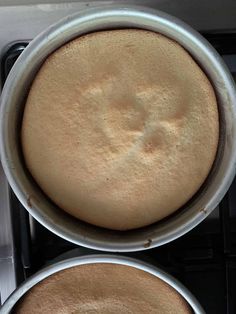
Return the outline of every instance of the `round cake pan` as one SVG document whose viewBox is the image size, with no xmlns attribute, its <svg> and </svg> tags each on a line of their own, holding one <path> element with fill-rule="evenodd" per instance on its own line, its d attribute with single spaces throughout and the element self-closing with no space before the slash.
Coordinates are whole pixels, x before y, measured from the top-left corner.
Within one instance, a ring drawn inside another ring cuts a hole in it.
<svg viewBox="0 0 236 314">
<path fill-rule="evenodd" d="M 193 295 L 179 282 L 174 278 L 162 270 L 144 262 L 131 258 L 119 256 L 111 255 L 90 255 L 79 257 L 71 258 L 49 266 L 40 271 L 28 279 L 18 288 L 17 288 L 5 302 L 0 310 L 0 314 L 7 314 L 11 312 L 17 303 L 25 293 L 38 283 L 51 275 L 56 273 L 62 270 L 76 266 L 88 264 L 103 263 L 109 263 L 130 266 L 142 270 L 155 276 L 159 278 L 168 284 L 176 290 L 186 301 L 190 306 L 195 314 L 204 314 L 205 312 L 199 303 Z"/>
<path fill-rule="evenodd" d="M 162 245 L 179 237 L 189 231 L 207 217 L 217 206 L 225 194 L 231 183 L 235 174 L 236 152 L 236 138 L 235 134 L 236 120 L 236 94 L 234 82 L 227 68 L 218 54 L 206 40 L 197 32 L 181 21 L 164 13 L 140 7 L 130 6 L 117 7 L 113 6 L 87 10 L 68 17 L 43 32 L 32 41 L 19 58 L 10 73 L 4 86 L 1 98 L 1 158 L 4 170 L 11 186 L 16 195 L 31 215 L 48 229 L 67 240 L 86 247 L 110 251 L 138 251 Z M 213 85 L 217 99 L 220 117 L 220 139 L 216 159 L 207 180 L 192 200 L 175 213 L 162 221 L 143 228 L 125 232 L 112 231 L 87 224 L 67 214 L 50 201 L 33 180 L 25 166 L 21 150 L 20 131 L 25 102 L 31 83 L 44 60 L 55 50 L 67 42 L 83 34 L 106 29 L 118 29 L 120 28 L 139 28 L 153 31 L 163 34 L 176 41 L 188 51 L 207 75 Z"/>
</svg>

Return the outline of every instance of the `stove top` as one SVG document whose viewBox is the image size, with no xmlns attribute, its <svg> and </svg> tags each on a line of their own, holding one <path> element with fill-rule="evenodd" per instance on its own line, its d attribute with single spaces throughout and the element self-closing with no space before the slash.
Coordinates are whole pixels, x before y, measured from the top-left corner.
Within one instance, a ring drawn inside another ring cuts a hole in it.
<svg viewBox="0 0 236 314">
<path fill-rule="evenodd" d="M 127 254 L 131 256 L 146 259 L 163 268 L 181 281 L 197 298 L 208 314 L 231 314 L 236 313 L 236 187 L 236 179 L 225 197 L 218 207 L 208 218 L 192 231 L 178 239 L 164 246 L 139 253 Z M 5 206 L 1 220 L 0 243 L 0 288 L 2 303 L 6 298 L 22 281 L 42 267 L 61 256 L 65 257 L 81 254 L 95 252 L 72 244 L 56 236 L 34 220 L 22 206 L 7 184 L 0 182 L 0 197 Z M 236 33 L 220 33 L 203 34 L 213 45 L 223 57 L 232 74 L 236 79 Z M 27 45 L 29 41 L 18 41 L 7 46 L 2 56 L 0 67 L 1 73 L 1 80 L 3 84 L 10 70 L 17 58 Z"/>
</svg>

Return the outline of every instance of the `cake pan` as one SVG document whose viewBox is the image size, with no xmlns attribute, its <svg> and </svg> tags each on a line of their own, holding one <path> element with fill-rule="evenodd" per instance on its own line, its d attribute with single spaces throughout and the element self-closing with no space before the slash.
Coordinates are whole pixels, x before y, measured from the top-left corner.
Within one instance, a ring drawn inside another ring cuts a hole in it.
<svg viewBox="0 0 236 314">
<path fill-rule="evenodd" d="M 11 312 L 17 303 L 25 293 L 38 283 L 51 275 L 56 273 L 62 270 L 76 266 L 88 264 L 103 263 L 109 263 L 116 264 L 125 265 L 139 269 L 151 274 L 159 278 L 168 284 L 176 290 L 186 301 L 190 306 L 195 314 L 204 314 L 205 312 L 199 303 L 196 299 L 183 285 L 170 275 L 158 268 L 146 263 L 142 261 L 131 258 L 113 255 L 89 255 L 87 256 L 77 257 L 65 260 L 49 266 L 40 271 L 28 279 L 20 286 L 15 290 L 5 302 L 0 310 L 0 314 L 7 314 Z"/>
<path fill-rule="evenodd" d="M 1 132 L 0 144 L 2 164 L 9 182 L 17 197 L 32 216 L 47 228 L 56 234 L 69 241 L 94 249 L 110 251 L 137 251 L 160 246 L 181 236 L 196 226 L 214 210 L 222 199 L 230 185 L 235 175 L 236 152 L 235 128 L 236 124 L 236 96 L 235 87 L 232 77 L 222 59 L 214 49 L 200 34 L 178 19 L 161 12 L 141 7 L 129 6 L 124 5 L 123 7 L 113 6 L 96 8 L 79 12 L 62 20 L 39 35 L 32 41 L 19 58 L 13 67 L 8 77 L 2 92 L 1 101 Z M 220 117 L 220 139 L 216 159 L 207 180 L 193 198 L 184 206 L 174 214 L 159 222 L 143 228 L 129 231 L 114 231 L 101 228 L 85 223 L 69 215 L 52 203 L 40 189 L 26 169 L 21 151 L 20 134 L 21 123 L 26 97 L 32 81 L 41 65 L 48 55 L 67 42 L 81 35 L 95 31 L 118 28 L 137 28 L 155 31 L 175 40 L 189 52 L 210 79 L 216 94 Z"/>
</svg>

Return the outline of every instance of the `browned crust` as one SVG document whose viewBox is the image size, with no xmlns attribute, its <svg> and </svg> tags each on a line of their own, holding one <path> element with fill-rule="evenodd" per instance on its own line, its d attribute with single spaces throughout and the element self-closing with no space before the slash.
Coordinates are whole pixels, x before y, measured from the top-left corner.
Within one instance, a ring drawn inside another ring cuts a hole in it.
<svg viewBox="0 0 236 314">
<path fill-rule="evenodd" d="M 91 264 L 71 268 L 57 273 L 44 280 L 31 289 L 22 299 L 14 311 L 15 314 L 30 314 L 53 313 L 61 314 L 94 313 L 100 314 L 123 313 L 140 313 L 183 314 L 188 314 L 193 313 L 185 300 L 171 287 L 156 277 L 143 271 L 127 266 L 111 264 Z"/>
</svg>

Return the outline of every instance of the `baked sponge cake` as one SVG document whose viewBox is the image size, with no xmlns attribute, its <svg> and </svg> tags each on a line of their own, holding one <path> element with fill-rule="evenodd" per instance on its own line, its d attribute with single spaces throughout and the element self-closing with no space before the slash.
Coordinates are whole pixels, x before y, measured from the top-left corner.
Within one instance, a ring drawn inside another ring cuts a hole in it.
<svg viewBox="0 0 236 314">
<path fill-rule="evenodd" d="M 158 221 L 173 213 L 188 201 L 199 189 L 208 175 L 216 155 L 219 135 L 219 121 L 216 97 L 212 85 L 202 70 L 185 49 L 176 42 L 160 34 L 140 29 L 124 29 L 95 32 L 79 37 L 69 42 L 50 55 L 42 65 L 33 82 L 26 103 L 23 118 L 21 135 L 23 152 L 26 164 L 34 179 L 49 198 L 63 210 L 83 221 L 106 228 L 118 230 L 127 230 L 145 226 Z"/>
<path fill-rule="evenodd" d="M 115 314 L 119 313 L 124 314 L 141 314 L 145 313 L 156 314 L 189 314 L 193 312 L 188 304 L 180 294 L 170 286 L 160 279 L 144 271 L 128 266 L 113 264 L 101 264 L 103 263 L 78 266 L 61 271 L 45 279 L 32 288 L 21 300 L 13 312 L 15 314 L 43 314 L 47 313 L 68 314 L 86 314 L 90 313 L 103 314 Z"/>
</svg>

